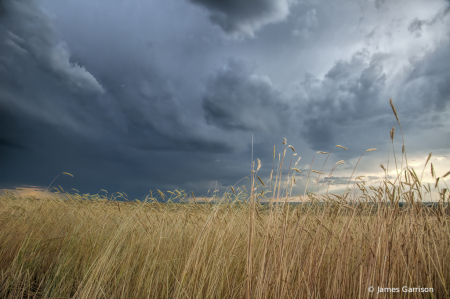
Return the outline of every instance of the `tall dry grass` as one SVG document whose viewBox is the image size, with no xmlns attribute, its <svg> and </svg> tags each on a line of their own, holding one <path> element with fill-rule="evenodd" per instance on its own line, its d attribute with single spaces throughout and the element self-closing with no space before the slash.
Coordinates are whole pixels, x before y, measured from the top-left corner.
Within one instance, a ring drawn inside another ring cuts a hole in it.
<svg viewBox="0 0 450 299">
<path fill-rule="evenodd" d="M 449 172 L 438 179 L 431 168 L 436 184 L 427 188 L 412 169 L 407 166 L 398 170 L 395 182 L 385 180 L 379 188 L 367 188 L 361 178 L 355 179 L 353 188 L 341 195 L 327 193 L 320 198 L 313 192 L 304 190 L 311 201 L 297 205 L 286 204 L 299 171 L 290 161 L 288 172 L 283 173 L 283 162 L 288 150 L 295 154 L 295 149 L 284 140 L 284 148 L 268 185 L 258 176 L 259 160 L 251 163 L 250 190 L 235 187 L 215 199 L 215 204 L 200 202 L 198 198 L 182 204 L 171 202 L 161 204 L 152 194 L 143 202 L 120 202 L 111 197 L 61 193 L 59 197 L 29 197 L 8 193 L 0 197 L 0 298 L 450 298 L 450 228 L 449 193 L 439 187 Z M 421 202 L 433 186 L 439 190 L 439 203 L 428 208 Z M 398 293 L 377 293 L 378 288 L 400 288 Z M 171 196 L 178 199 L 188 197 L 183 191 L 175 190 Z M 403 286 L 416 288 L 416 292 L 402 292 Z M 269 204 L 260 204 L 267 197 Z M 407 203 L 402 207 L 398 206 L 400 201 Z M 403 146 L 402 161 L 406 154 Z"/>
</svg>

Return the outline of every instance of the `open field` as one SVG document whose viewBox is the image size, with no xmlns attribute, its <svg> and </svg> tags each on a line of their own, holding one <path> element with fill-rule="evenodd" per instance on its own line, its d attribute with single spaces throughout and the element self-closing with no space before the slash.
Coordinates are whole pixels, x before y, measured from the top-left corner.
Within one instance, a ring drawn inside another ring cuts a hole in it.
<svg viewBox="0 0 450 299">
<path fill-rule="evenodd" d="M 0 278 L 2 298 L 159 298 L 245 298 L 250 286 L 251 298 L 375 298 L 375 293 L 368 293 L 368 287 L 412 287 L 433 288 L 433 293 L 395 293 L 394 298 L 449 298 L 450 274 L 450 231 L 448 207 L 433 209 L 417 206 L 409 206 L 401 209 L 385 207 L 376 210 L 374 205 L 350 206 L 344 203 L 303 205 L 292 207 L 281 205 L 270 212 L 270 207 L 256 205 L 249 222 L 250 204 L 194 204 L 123 203 L 98 200 L 94 201 L 5 196 L 0 197 Z M 251 236 L 250 257 L 246 255 Z"/>
</svg>

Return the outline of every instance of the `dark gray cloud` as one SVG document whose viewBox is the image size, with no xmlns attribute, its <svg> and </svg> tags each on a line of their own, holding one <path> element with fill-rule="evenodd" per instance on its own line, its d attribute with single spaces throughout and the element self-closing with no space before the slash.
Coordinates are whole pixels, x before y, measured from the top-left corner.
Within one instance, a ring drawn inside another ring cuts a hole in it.
<svg viewBox="0 0 450 299">
<path fill-rule="evenodd" d="M 285 19 L 289 13 L 290 0 L 281 0 L 277 1 L 267 0 L 252 0 L 248 1 L 232 0 L 189 0 L 193 3 L 199 4 L 205 7 L 211 12 L 210 17 L 211 21 L 221 27 L 226 32 L 232 34 L 243 34 L 249 36 L 254 36 L 255 31 L 259 30 L 264 25 L 281 21 Z"/>
<path fill-rule="evenodd" d="M 62 83 L 68 85 L 72 90 L 91 93 L 103 93 L 104 91 L 102 87 L 92 75 L 84 67 L 79 65 L 75 62 L 70 61 L 70 52 L 65 43 L 57 38 L 50 17 L 40 10 L 34 2 L 30 3 L 19 1 L 2 1 L 0 4 L 3 12 L 0 21 L 0 38 L 2 41 L 2 69 L 0 69 L 3 73 L 2 77 L 6 77 L 5 73 L 11 73 L 17 66 L 6 58 L 13 56 L 19 56 L 21 59 L 28 60 L 52 75 Z"/>
<path fill-rule="evenodd" d="M 252 72 L 250 68 L 241 61 L 231 59 L 214 73 L 208 80 L 206 84 L 206 90 L 203 96 L 202 106 L 204 110 L 207 123 L 216 126 L 225 130 L 243 130 L 273 134 L 281 131 L 290 117 L 289 109 L 292 108 L 283 97 L 282 93 L 274 88 L 269 78 L 265 76 L 259 76 Z"/>
<path fill-rule="evenodd" d="M 375 6 L 378 10 L 379 9 L 382 7 L 386 0 L 375 0 Z"/>
<path fill-rule="evenodd" d="M 450 74 L 450 60 L 448 58 L 450 54 L 449 46 L 448 42 L 442 42 L 435 45 L 425 52 L 422 57 L 412 62 L 410 74 L 406 77 L 403 84 L 404 88 L 403 96 L 399 95 L 405 102 L 409 101 L 411 108 L 415 107 L 417 112 L 422 113 L 430 111 L 442 112 L 449 108 L 450 100 Z M 410 101 L 415 98 L 418 101 Z"/>
<path fill-rule="evenodd" d="M 6 1 L 1 3 L 4 17 L 0 20 L 1 49 L 0 54 L 0 102 L 2 114 L 0 125 L 2 132 L 0 145 L 3 169 L 1 182 L 9 186 L 18 181 L 28 181 L 35 185 L 47 185 L 60 172 L 66 171 L 75 174 L 74 185 L 81 184 L 90 192 L 96 192 L 101 188 L 117 190 L 123 187 L 128 192 L 131 186 L 139 186 L 133 196 L 153 187 L 163 188 L 170 180 L 178 177 L 196 164 L 192 160 L 201 159 L 201 154 L 231 152 L 235 147 L 228 145 L 230 139 L 211 129 L 189 107 L 192 103 L 186 102 L 176 77 L 165 75 L 155 60 L 150 59 L 144 64 L 137 59 L 121 56 L 120 47 L 112 48 L 108 41 L 93 46 L 101 49 L 88 53 L 79 52 L 72 55 L 68 43 L 61 39 L 53 25 L 51 16 L 33 2 L 19 1 Z M 198 173 L 189 176 L 192 180 L 201 178 L 196 175 L 210 171 L 197 166 Z M 139 180 L 141 175 L 152 176 L 152 180 Z M 82 61 L 86 68 L 80 67 L 72 61 Z M 147 53 L 138 52 L 138 56 L 144 60 Z M 173 157 L 169 154 L 159 155 L 161 151 L 174 153 Z M 191 160 L 188 164 L 182 160 L 190 156 Z M 122 182 L 118 185 L 111 183 L 117 179 Z M 95 64 L 107 58 L 102 65 Z"/>
<path fill-rule="evenodd" d="M 413 20 L 408 27 L 408 30 L 412 33 L 417 37 L 420 37 L 421 35 L 422 26 L 424 25 L 425 21 L 421 20 L 420 20 L 416 18 L 416 19 Z"/>
</svg>

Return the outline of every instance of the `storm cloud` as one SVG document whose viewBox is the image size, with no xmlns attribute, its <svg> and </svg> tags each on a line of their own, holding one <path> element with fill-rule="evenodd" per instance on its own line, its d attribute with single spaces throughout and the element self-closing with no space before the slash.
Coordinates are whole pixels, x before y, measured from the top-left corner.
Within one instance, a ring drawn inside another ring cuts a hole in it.
<svg viewBox="0 0 450 299">
<path fill-rule="evenodd" d="M 189 0 L 192 2 L 206 7 L 210 12 L 210 18 L 212 22 L 218 25 L 226 32 L 233 35 L 244 34 L 242 35 L 253 37 L 256 31 L 267 24 L 274 23 L 284 20 L 289 13 L 290 0 L 279 0 L 275 1 L 269 0 L 253 0 L 249 1 L 231 0 L 224 1 L 218 0 Z"/>
<path fill-rule="evenodd" d="M 75 177 L 58 177 L 56 184 L 94 194 L 101 189 L 126 192 L 133 198 L 140 198 L 151 189 L 171 190 L 178 188 L 204 195 L 216 187 L 223 191 L 249 174 L 251 155 L 260 158 L 263 164 L 259 176 L 268 180 L 273 162 L 273 145 L 280 153 L 284 137 L 302 158 L 297 189 L 302 190 L 306 182 L 304 176 L 316 151 L 332 151 L 338 143 L 346 147 L 347 151 L 339 148 L 331 155 L 326 168 L 339 160 L 347 161 L 332 174 L 337 189 L 341 188 L 361 155 L 367 148 L 379 148 L 358 164 L 358 174 L 373 178 L 381 178 L 379 164 L 386 163 L 389 147 L 389 130 L 398 125 L 388 101 L 393 98 L 401 121 L 410 163 L 420 167 L 431 150 L 436 170 L 448 171 L 449 130 L 450 124 L 450 88 L 449 1 L 412 1 L 406 8 L 393 1 L 343 2 L 339 5 L 310 1 L 224 1 L 190 0 L 98 2 L 85 0 L 51 1 L 0 0 L 0 189 L 29 185 L 47 187 L 60 172 L 71 172 Z M 317 156 L 312 169 L 320 169 L 326 158 Z M 396 133 L 395 148 L 401 148 L 401 140 Z"/>
<path fill-rule="evenodd" d="M 202 107 L 205 112 L 205 118 L 207 123 L 218 127 L 225 130 L 238 130 L 258 132 L 272 134 L 280 132 L 285 127 L 287 127 L 286 122 L 289 118 L 289 110 L 290 106 L 282 93 L 275 88 L 270 79 L 266 76 L 259 76 L 253 73 L 251 69 L 241 61 L 231 59 L 225 64 L 213 75 L 208 79 L 206 86 L 206 91 L 203 96 Z"/>
<path fill-rule="evenodd" d="M 20 1 L 2 1 L 1 4 L 3 13 L 0 20 L 0 37 L 2 40 L 2 56 L 3 66 L 2 71 L 10 73 L 13 72 L 16 65 L 11 64 L 12 60 L 11 57 L 22 60 L 35 64 L 53 76 L 76 92 L 103 93 L 104 90 L 94 77 L 83 67 L 74 62 L 70 61 L 70 51 L 65 43 L 58 38 L 50 18 L 47 14 L 37 7 L 34 2 L 28 3 Z M 2 77 L 7 77 L 4 73 Z"/>
</svg>

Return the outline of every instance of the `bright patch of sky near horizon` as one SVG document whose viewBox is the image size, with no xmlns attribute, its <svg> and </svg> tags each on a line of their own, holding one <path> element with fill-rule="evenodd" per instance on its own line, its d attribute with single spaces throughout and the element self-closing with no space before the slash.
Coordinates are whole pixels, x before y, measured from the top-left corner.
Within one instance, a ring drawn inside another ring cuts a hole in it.
<svg viewBox="0 0 450 299">
<path fill-rule="evenodd" d="M 57 174 L 64 171 L 74 174 L 74 178 L 59 178 L 57 184 L 91 193 L 103 189 L 125 192 L 138 199 L 151 189 L 182 189 L 202 195 L 217 185 L 223 190 L 249 174 L 252 133 L 254 137 L 254 156 L 264 162 L 259 176 L 268 179 L 272 167 L 272 151 L 274 143 L 280 151 L 282 138 L 286 137 L 302 158 L 299 167 L 305 174 L 316 151 L 331 151 L 336 144 L 345 145 L 348 151 L 336 148 L 327 162 L 326 174 L 338 160 L 346 160 L 333 173 L 336 191 L 343 190 L 361 154 L 368 148 L 379 148 L 376 152 L 366 153 L 353 176 L 384 177 L 379 164 L 387 165 L 390 129 L 395 126 L 397 158 L 401 157 L 401 134 L 389 103 L 393 99 L 403 128 L 409 164 L 421 173 L 429 152 L 433 152 L 432 162 L 439 177 L 450 170 L 450 24 L 449 1 L 440 0 L 388 1 L 351 0 L 338 2 L 279 0 L 220 1 L 216 0 L 121 1 L 53 0 L 23 1 L 6 0 L 0 3 L 0 128 L 0 189 L 26 185 L 47 186 Z M 326 158 L 317 156 L 312 169 L 320 170 Z M 433 184 L 428 163 L 423 181 Z M 299 180 L 298 188 L 292 193 L 303 193 L 305 180 Z"/>
</svg>

